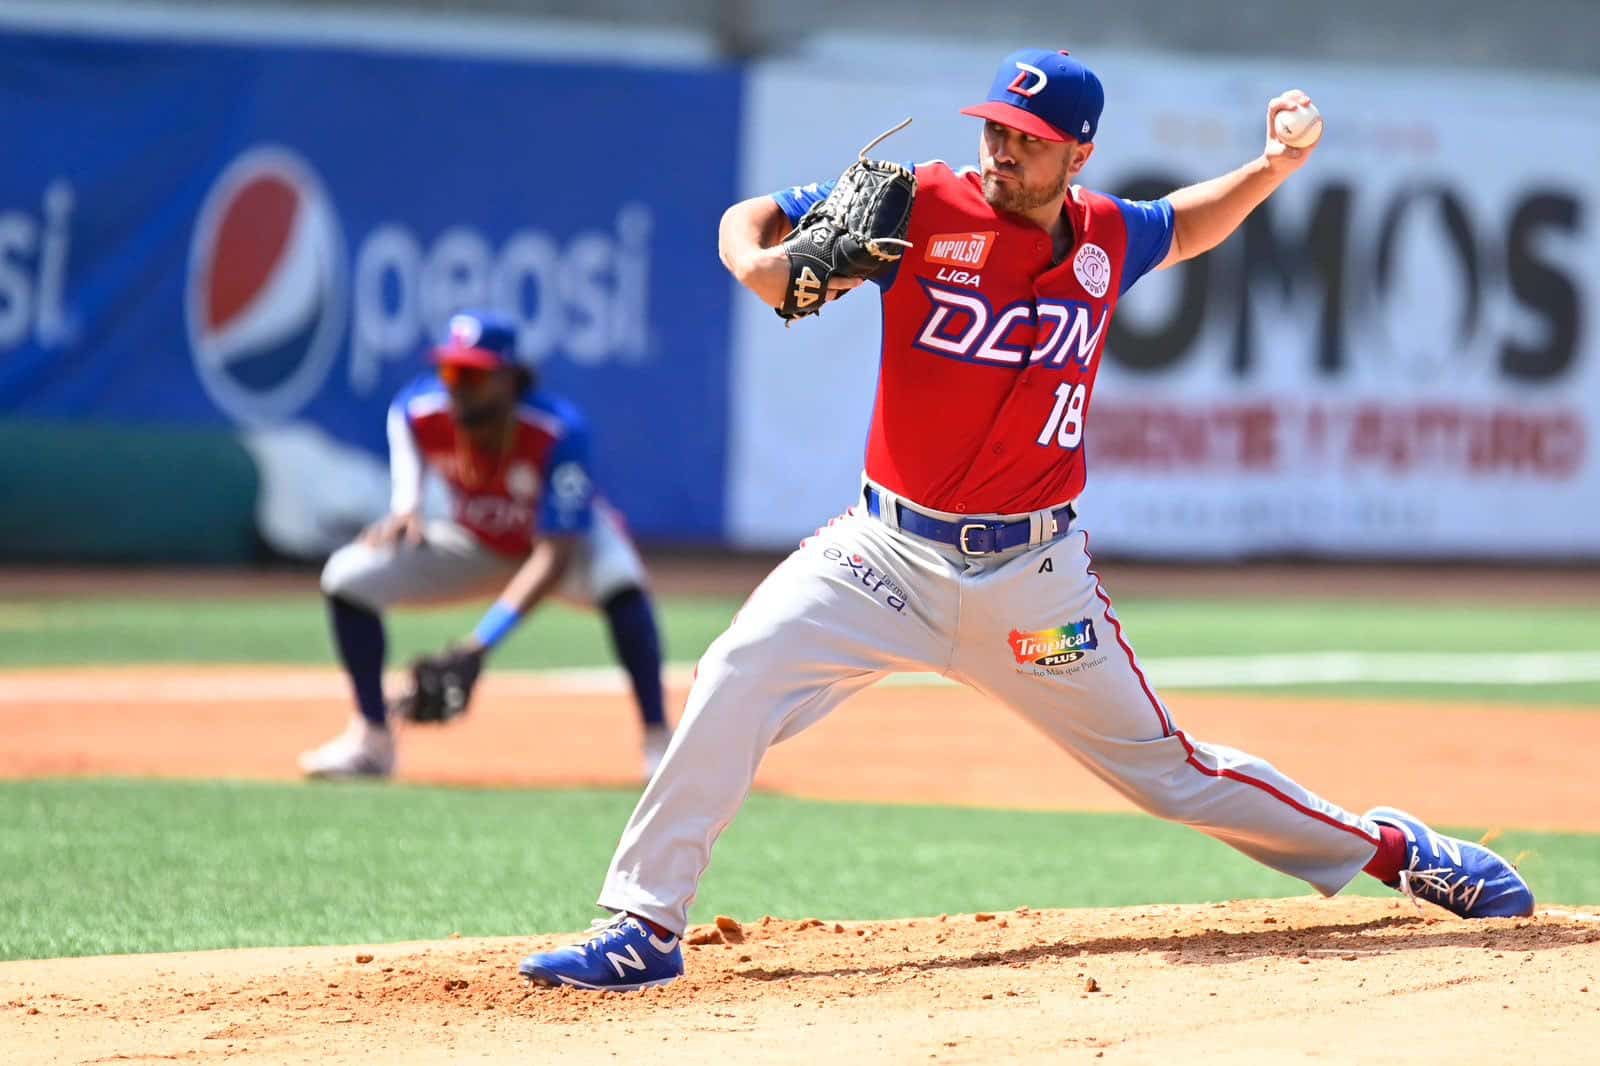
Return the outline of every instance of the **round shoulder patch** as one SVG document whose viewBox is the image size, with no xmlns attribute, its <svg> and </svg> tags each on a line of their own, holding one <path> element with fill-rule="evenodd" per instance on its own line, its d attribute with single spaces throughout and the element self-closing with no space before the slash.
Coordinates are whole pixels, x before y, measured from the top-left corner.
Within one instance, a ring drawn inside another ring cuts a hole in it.
<svg viewBox="0 0 1600 1066">
<path fill-rule="evenodd" d="M 1087 292 L 1095 298 L 1103 298 L 1109 289 L 1111 270 L 1110 257 L 1104 249 L 1093 243 L 1086 243 L 1077 250 L 1073 264 L 1076 278 Z"/>
<path fill-rule="evenodd" d="M 506 473 L 505 480 L 506 488 L 512 496 L 520 501 L 529 501 L 537 497 L 539 492 L 539 477 L 531 465 L 524 462 L 518 462 L 510 466 Z"/>
</svg>

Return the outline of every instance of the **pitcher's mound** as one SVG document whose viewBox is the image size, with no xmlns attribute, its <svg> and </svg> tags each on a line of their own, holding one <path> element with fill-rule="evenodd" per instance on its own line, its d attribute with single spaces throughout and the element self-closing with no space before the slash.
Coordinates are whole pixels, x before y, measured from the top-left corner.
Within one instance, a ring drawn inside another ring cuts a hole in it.
<svg viewBox="0 0 1600 1066">
<path fill-rule="evenodd" d="M 1226 1063 L 1488 1061 L 1511 1049 L 1520 1061 L 1586 1061 L 1600 1044 L 1600 914 L 1551 909 L 1532 919 L 1467 922 L 1398 901 L 1304 899 L 1090 911 L 1017 911 L 884 922 L 757 919 L 691 930 L 687 977 L 671 986 L 626 996 L 529 988 L 514 973 L 521 955 L 571 937 L 507 938 L 364 947 L 274 949 L 20 962 L 0 965 L 0 1041 L 9 1063 L 245 1059 L 358 1063 L 491 1061 L 601 1063 L 1090 1062 Z"/>
</svg>

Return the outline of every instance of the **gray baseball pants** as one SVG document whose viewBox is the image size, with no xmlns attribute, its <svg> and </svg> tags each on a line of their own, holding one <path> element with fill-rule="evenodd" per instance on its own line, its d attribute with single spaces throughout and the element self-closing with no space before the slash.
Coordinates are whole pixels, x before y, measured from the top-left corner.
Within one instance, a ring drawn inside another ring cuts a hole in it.
<svg viewBox="0 0 1600 1066">
<path fill-rule="evenodd" d="M 379 612 L 390 606 L 448 602 L 477 596 L 491 597 L 501 590 L 524 562 L 527 556 L 506 556 L 487 549 L 468 530 L 452 522 L 437 519 L 426 524 L 423 544 L 374 548 L 358 541 L 343 546 L 328 559 L 321 576 L 322 591 Z M 598 605 L 625 588 L 646 586 L 644 565 L 613 509 L 596 505 L 594 522 L 556 593 L 562 599 L 584 607 Z"/>
<path fill-rule="evenodd" d="M 1034 543 L 993 556 L 975 557 L 895 529 L 892 496 L 879 519 L 856 507 L 805 542 L 767 577 L 701 660 L 681 724 L 659 770 L 642 795 L 620 841 L 598 901 L 602 907 L 640 915 L 681 933 L 715 842 L 741 808 L 766 749 L 819 721 L 845 699 L 896 672 L 933 671 L 971 687 L 1021 714 L 1121 794 L 1152 814 L 1195 827 L 1274 869 L 1302 879 L 1327 896 L 1338 892 L 1372 859 L 1379 837 L 1378 826 L 1311 793 L 1259 758 L 1191 738 L 1178 726 L 1147 678 L 1090 563 L 1086 534 L 1078 530 L 1048 541 L 1049 511 L 1033 514 Z"/>
</svg>

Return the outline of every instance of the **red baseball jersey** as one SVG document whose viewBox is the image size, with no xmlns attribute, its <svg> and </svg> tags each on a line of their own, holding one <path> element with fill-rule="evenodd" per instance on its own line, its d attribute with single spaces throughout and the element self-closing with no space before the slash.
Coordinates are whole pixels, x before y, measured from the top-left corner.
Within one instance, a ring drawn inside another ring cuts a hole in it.
<svg viewBox="0 0 1600 1066">
<path fill-rule="evenodd" d="M 879 380 L 866 451 L 865 471 L 870 479 L 922 507 L 965 515 L 1022 513 L 1065 503 L 1078 497 L 1086 481 L 1083 442 L 1096 374 L 1117 300 L 1138 278 L 1161 263 L 1171 246 L 1173 217 L 1168 201 L 1134 202 L 1073 187 L 1066 203 L 1075 240 L 1070 252 L 1056 264 L 1050 234 L 1025 219 L 997 211 L 984 198 L 979 174 L 934 162 L 915 166 L 918 185 L 907 237 L 913 244 L 891 276 L 880 280 L 883 324 Z M 792 222 L 828 193 L 831 183 L 788 189 L 774 196 Z"/>
<path fill-rule="evenodd" d="M 437 471 L 450 488 L 455 521 L 473 534 L 484 546 L 502 555 L 528 555 L 539 534 L 582 535 L 592 527 L 595 492 L 588 470 L 589 456 L 588 429 L 582 417 L 570 403 L 539 390 L 521 396 L 504 451 L 494 455 L 475 449 L 458 429 L 449 407 L 449 396 L 436 374 L 426 374 L 400 393 L 390 410 L 391 469 L 395 485 L 394 512 L 408 510 L 415 505 L 423 467 Z"/>
</svg>

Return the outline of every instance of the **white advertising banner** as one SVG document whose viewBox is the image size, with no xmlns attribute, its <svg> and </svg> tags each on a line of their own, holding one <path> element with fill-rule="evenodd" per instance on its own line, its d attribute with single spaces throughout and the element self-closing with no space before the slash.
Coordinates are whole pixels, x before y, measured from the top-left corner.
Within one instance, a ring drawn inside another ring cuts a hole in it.
<svg viewBox="0 0 1600 1066">
<path fill-rule="evenodd" d="M 1266 101 L 1291 86 L 1308 90 L 1326 116 L 1329 129 L 1313 160 L 1217 251 L 1142 281 L 1119 305 L 1088 423 L 1089 484 L 1079 507 L 1098 549 L 1128 554 L 1223 558 L 1262 553 L 1384 557 L 1600 557 L 1600 84 L 1501 74 L 1404 71 L 1086 54 L 1106 85 L 1107 105 L 1084 185 L 1143 199 L 1231 170 L 1261 151 Z M 865 289 L 789 330 L 750 296 L 736 299 L 728 534 L 736 543 L 767 547 L 789 545 L 853 500 L 876 373 L 877 303 Z M 916 67 L 862 80 L 838 75 L 866 60 L 817 59 L 758 65 L 748 87 L 742 185 L 747 196 L 833 175 L 872 136 L 910 113 L 918 121 L 879 150 L 893 158 L 975 162 L 978 123 L 955 112 L 982 98 L 1004 46 L 920 53 Z"/>
</svg>

